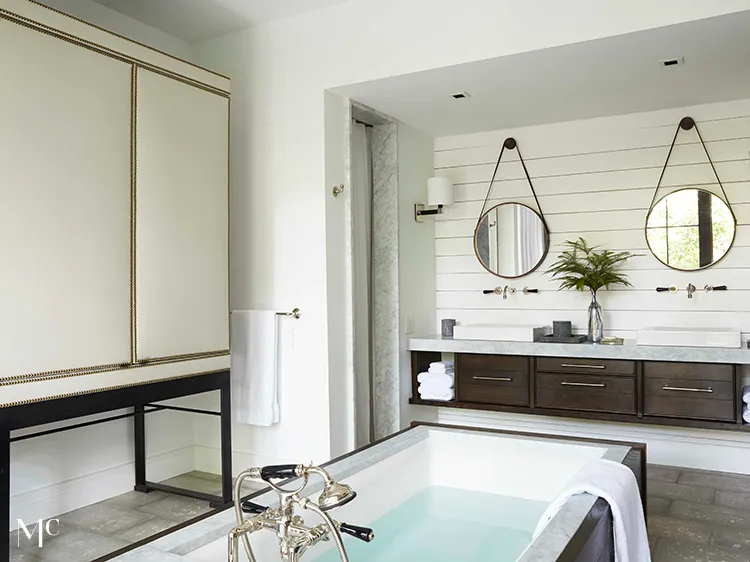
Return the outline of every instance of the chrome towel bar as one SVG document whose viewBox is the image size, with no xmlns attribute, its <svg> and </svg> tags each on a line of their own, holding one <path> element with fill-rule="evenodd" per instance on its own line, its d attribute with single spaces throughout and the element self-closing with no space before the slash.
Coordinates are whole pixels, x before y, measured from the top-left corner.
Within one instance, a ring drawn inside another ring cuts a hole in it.
<svg viewBox="0 0 750 562">
<path fill-rule="evenodd" d="M 295 308 L 290 312 L 277 312 L 276 314 L 277 316 L 292 317 L 295 319 L 300 319 L 301 317 L 301 312 L 299 308 Z"/>
</svg>

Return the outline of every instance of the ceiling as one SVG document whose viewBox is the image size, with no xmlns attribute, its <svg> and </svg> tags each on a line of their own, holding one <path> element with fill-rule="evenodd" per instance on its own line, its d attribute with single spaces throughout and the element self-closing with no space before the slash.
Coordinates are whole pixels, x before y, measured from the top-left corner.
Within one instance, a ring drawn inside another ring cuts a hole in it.
<svg viewBox="0 0 750 562">
<path fill-rule="evenodd" d="M 343 87 L 334 90 L 434 136 L 442 136 L 663 109 L 750 97 L 750 10 L 738 13 L 640 32 L 400 76 Z M 685 65 L 664 68 L 659 60 L 684 56 Z M 470 92 L 471 98 L 456 101 L 450 94 L 464 91 Z"/>
<path fill-rule="evenodd" d="M 194 42 L 216 37 L 253 26 L 301 13 L 318 9 L 344 1 L 345 0 L 92 0 L 98 3 L 185 41 Z"/>
</svg>

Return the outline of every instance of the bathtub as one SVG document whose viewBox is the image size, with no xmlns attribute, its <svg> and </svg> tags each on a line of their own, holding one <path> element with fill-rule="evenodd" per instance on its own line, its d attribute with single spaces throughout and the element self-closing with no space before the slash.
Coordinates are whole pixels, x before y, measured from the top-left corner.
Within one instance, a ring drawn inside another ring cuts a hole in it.
<svg viewBox="0 0 750 562">
<path fill-rule="evenodd" d="M 585 463 L 602 458 L 622 463 L 633 469 L 642 491 L 645 478 L 645 445 L 608 442 L 421 424 L 325 465 L 334 479 L 347 483 L 359 493 L 356 500 L 329 513 L 337 520 L 374 528 L 376 539 L 369 544 L 345 537 L 351 562 L 374 560 L 392 562 L 428 560 L 432 562 L 488 560 L 499 562 L 602 562 L 613 560 L 611 514 L 604 500 L 588 495 L 571 497 L 540 535 L 532 541 L 532 531 L 545 508 Z M 231 509 L 169 534 L 115 559 L 124 562 L 220 562 L 227 559 L 227 533 L 235 523 Z M 258 562 L 279 561 L 278 546 L 275 535 L 265 530 L 250 536 Z M 339 558 L 331 543 L 322 543 L 305 553 L 303 561 L 334 562 Z M 274 505 L 277 495 L 263 489 L 250 497 L 255 503 Z M 311 480 L 310 497 L 314 499 L 321 490 L 317 480 Z M 307 523 L 317 523 L 313 514 L 305 518 Z"/>
</svg>

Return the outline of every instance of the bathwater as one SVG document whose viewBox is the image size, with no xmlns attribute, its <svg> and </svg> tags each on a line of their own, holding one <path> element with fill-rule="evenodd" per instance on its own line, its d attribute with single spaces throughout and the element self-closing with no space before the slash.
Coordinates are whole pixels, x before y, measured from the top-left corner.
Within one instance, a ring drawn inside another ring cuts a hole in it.
<svg viewBox="0 0 750 562">
<path fill-rule="evenodd" d="M 344 539 L 351 562 L 515 562 L 530 543 L 535 526 L 548 504 L 536 501 L 438 486 L 429 486 L 371 523 L 352 521 L 346 522 L 372 527 L 375 533 L 375 541 L 365 543 L 345 535 Z M 334 548 L 316 558 L 316 562 L 334 562 L 339 560 L 338 551 Z"/>
</svg>

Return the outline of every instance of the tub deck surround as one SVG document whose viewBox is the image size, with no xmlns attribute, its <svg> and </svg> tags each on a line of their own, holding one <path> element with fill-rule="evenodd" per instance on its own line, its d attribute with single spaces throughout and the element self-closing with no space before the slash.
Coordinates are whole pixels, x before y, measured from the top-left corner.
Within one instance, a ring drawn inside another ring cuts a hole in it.
<svg viewBox="0 0 750 562">
<path fill-rule="evenodd" d="M 631 343 L 622 346 L 457 340 L 429 337 L 410 339 L 409 346 L 412 357 L 412 404 L 448 408 L 472 409 L 609 421 L 696 428 L 750 431 L 750 425 L 744 425 L 742 418 L 742 377 L 739 366 L 750 364 L 750 349 L 695 348 L 638 346 Z M 431 361 L 440 361 L 443 352 L 455 353 L 456 399 L 448 402 L 424 400 L 419 397 L 417 375 L 427 369 Z"/>
<path fill-rule="evenodd" d="M 551 501 L 578 469 L 591 459 L 602 458 L 625 464 L 635 473 L 645 502 L 646 449 L 642 444 L 548 436 L 509 431 L 489 430 L 419 423 L 410 428 L 326 464 L 326 469 L 334 479 L 351 485 L 359 494 L 357 500 L 337 510 L 333 517 L 365 526 L 428 485 L 446 485 L 543 501 Z M 519 559 L 523 562 L 600 562 L 599 555 L 611 540 L 611 513 L 605 502 L 592 496 L 582 495 L 570 498 L 548 526 Z M 125 562 L 149 562 L 157 560 L 200 562 L 226 559 L 226 535 L 236 523 L 233 510 L 225 510 L 195 524 L 164 535 L 116 558 Z M 278 545 L 272 534 L 257 533 L 250 536 L 257 559 L 262 560 L 277 553 Z M 246 497 L 261 505 L 274 505 L 278 496 L 267 488 Z M 491 462 L 496 477 L 492 480 L 461 476 Z M 326 547 L 319 545 L 305 555 L 313 560 L 326 552 Z M 311 481 L 309 489 L 311 497 L 316 497 L 321 487 L 319 481 Z M 497 460 L 503 451 L 512 462 L 498 464 Z M 555 458 L 555 470 L 551 471 L 549 461 L 550 455 Z M 463 455 L 455 455 L 458 446 Z M 529 486 L 530 474 L 533 484 Z"/>
</svg>

